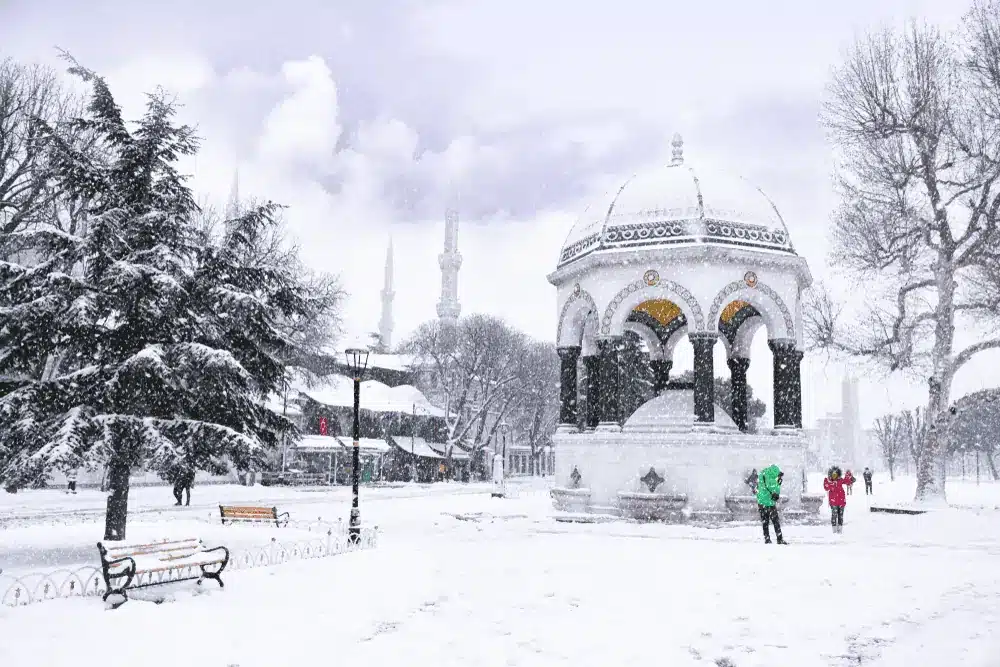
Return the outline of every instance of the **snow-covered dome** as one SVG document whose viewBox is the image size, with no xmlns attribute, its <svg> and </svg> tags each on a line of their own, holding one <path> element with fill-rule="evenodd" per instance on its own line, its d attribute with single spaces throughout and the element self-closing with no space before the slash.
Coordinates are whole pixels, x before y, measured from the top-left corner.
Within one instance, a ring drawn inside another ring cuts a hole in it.
<svg viewBox="0 0 1000 667">
<path fill-rule="evenodd" d="M 694 390 L 671 389 L 641 405 L 623 425 L 623 433 L 660 433 L 682 431 L 690 431 L 695 424 L 694 405 Z M 736 424 L 720 406 L 716 403 L 713 427 L 738 430 Z"/>
<path fill-rule="evenodd" d="M 672 142 L 673 156 L 669 165 L 634 175 L 615 191 L 610 192 L 590 204 L 574 225 L 562 247 L 558 264 L 562 266 L 585 255 L 600 251 L 655 246 L 706 243 L 757 248 L 794 254 L 787 227 L 773 202 L 758 188 L 741 177 L 719 169 L 699 168 L 684 160 L 682 139 L 676 134 Z"/>
</svg>

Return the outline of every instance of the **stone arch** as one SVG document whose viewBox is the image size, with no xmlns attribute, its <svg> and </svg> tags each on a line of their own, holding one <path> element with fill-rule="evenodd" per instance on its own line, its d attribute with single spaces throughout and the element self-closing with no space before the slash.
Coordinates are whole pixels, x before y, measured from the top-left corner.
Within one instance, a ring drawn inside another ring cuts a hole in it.
<svg viewBox="0 0 1000 667">
<path fill-rule="evenodd" d="M 649 351 L 649 359 L 663 359 L 663 347 L 661 342 L 655 332 L 647 326 L 641 323 L 635 322 L 625 322 L 623 325 L 623 331 L 630 331 L 635 333 L 645 342 Z"/>
<path fill-rule="evenodd" d="M 753 305 L 761 315 L 768 330 L 769 339 L 782 338 L 796 339 L 795 321 L 789 309 L 775 290 L 769 286 L 759 281 L 751 288 L 743 279 L 729 283 L 717 294 L 709 310 L 708 330 L 715 332 L 719 331 L 718 322 L 724 307 L 734 300 L 743 300 Z"/>
<path fill-rule="evenodd" d="M 734 342 L 730 349 L 726 349 L 729 357 L 738 357 L 749 358 L 753 339 L 759 329 L 766 324 L 761 316 L 753 316 L 742 323 L 736 333 Z M 725 335 L 719 337 L 725 340 Z"/>
<path fill-rule="evenodd" d="M 673 359 L 674 352 L 679 342 L 687 336 L 690 330 L 688 325 L 686 325 L 673 332 L 668 340 L 663 343 L 664 358 L 669 360 Z"/>
<path fill-rule="evenodd" d="M 685 316 L 689 327 L 693 326 L 694 330 L 705 330 L 705 319 L 700 305 L 692 293 L 681 285 L 673 281 L 659 279 L 654 285 L 650 285 L 645 278 L 641 278 L 623 287 L 608 304 L 601 320 L 601 334 L 606 337 L 622 331 L 624 322 L 633 308 L 648 300 L 657 299 L 667 299 L 677 305 Z"/>
<path fill-rule="evenodd" d="M 591 295 L 577 284 L 573 291 L 564 303 L 560 313 L 556 336 L 557 346 L 580 346 L 583 336 L 583 328 L 588 316 L 593 313 L 596 318 L 598 311 L 596 303 Z"/>
</svg>

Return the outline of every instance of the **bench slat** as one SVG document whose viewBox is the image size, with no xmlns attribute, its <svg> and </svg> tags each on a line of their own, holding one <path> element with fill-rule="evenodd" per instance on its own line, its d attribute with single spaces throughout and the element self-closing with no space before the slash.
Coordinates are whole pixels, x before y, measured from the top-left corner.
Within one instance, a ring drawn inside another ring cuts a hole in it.
<svg viewBox="0 0 1000 667">
<path fill-rule="evenodd" d="M 243 506 L 239 505 L 233 506 L 219 505 L 221 518 L 223 523 L 240 521 L 249 522 L 276 522 L 279 526 L 283 522 L 287 523 L 288 518 L 287 513 L 279 514 L 276 507 L 251 506 Z"/>
</svg>

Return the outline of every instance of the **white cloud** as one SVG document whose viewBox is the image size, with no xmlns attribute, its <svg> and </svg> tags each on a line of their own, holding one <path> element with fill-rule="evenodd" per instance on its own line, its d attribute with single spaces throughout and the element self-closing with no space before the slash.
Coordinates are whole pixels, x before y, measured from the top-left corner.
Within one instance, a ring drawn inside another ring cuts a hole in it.
<svg viewBox="0 0 1000 667">
<path fill-rule="evenodd" d="M 259 150 L 262 158 L 282 163 L 303 164 L 310 166 L 320 166 L 333 155 L 341 130 L 338 120 L 339 112 L 337 90 L 331 71 L 323 59 L 317 56 L 313 56 L 303 61 L 293 61 L 283 64 L 282 73 L 292 92 L 273 109 L 265 121 L 264 130 L 259 142 Z"/>
<path fill-rule="evenodd" d="M 160 86 L 182 100 L 191 98 L 199 91 L 211 86 L 215 82 L 216 75 L 210 62 L 199 54 L 188 52 L 147 52 L 127 61 L 118 67 L 102 72 L 126 118 L 137 118 L 142 114 L 146 101 L 146 95 Z"/>
</svg>

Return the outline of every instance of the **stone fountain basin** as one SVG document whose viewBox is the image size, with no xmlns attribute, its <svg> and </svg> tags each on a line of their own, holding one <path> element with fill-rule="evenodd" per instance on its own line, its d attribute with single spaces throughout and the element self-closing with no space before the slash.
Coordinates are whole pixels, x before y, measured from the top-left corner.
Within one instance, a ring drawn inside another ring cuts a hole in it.
<svg viewBox="0 0 1000 667">
<path fill-rule="evenodd" d="M 552 498 L 555 509 L 567 512 L 586 512 L 589 507 L 592 493 L 590 488 L 561 488 L 557 487 L 550 490 L 550 495 Z"/>
<path fill-rule="evenodd" d="M 755 495 L 732 495 L 726 497 L 725 502 L 727 508 L 731 513 L 734 520 L 744 520 L 759 519 L 759 513 L 757 499 Z M 778 502 L 779 509 L 785 508 L 790 500 L 787 496 L 781 496 Z"/>
<path fill-rule="evenodd" d="M 688 496 L 684 494 L 656 493 L 641 492 L 618 492 L 618 503 L 623 515 L 641 521 L 683 521 L 682 511 L 688 503 Z"/>
<path fill-rule="evenodd" d="M 802 509 L 807 512 L 814 514 L 818 514 L 826 500 L 826 496 L 822 494 L 802 494 L 801 501 Z"/>
</svg>

